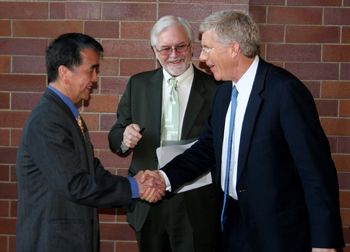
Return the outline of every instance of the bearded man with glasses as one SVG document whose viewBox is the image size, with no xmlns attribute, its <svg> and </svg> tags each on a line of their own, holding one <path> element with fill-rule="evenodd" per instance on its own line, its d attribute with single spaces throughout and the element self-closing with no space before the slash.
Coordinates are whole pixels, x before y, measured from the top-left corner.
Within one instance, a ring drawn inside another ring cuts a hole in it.
<svg viewBox="0 0 350 252">
<path fill-rule="evenodd" d="M 182 18 L 171 16 L 164 16 L 153 26 L 151 33 L 151 44 L 157 60 L 162 67 L 155 70 L 136 74 L 130 78 L 117 109 L 117 119 L 108 136 L 111 149 L 123 157 L 133 152 L 132 159 L 127 175 L 132 176 L 142 169 L 153 170 L 159 168 L 155 150 L 161 146 L 164 140 L 178 140 L 195 139 L 200 136 L 210 113 L 212 98 L 219 84 L 213 77 L 197 69 L 192 63 L 194 33 L 188 22 Z M 213 183 L 205 186 L 185 192 L 163 197 L 162 203 L 156 204 L 148 204 L 138 201 L 134 210 L 127 213 L 128 221 L 135 230 L 140 251 L 160 252 L 179 251 L 194 252 L 212 252 L 214 248 L 215 212 L 215 191 Z M 176 105 L 169 110 L 167 102 L 169 93 L 175 94 Z M 171 120 L 171 131 L 168 124 Z M 177 114 L 173 116 L 175 109 Z"/>
</svg>

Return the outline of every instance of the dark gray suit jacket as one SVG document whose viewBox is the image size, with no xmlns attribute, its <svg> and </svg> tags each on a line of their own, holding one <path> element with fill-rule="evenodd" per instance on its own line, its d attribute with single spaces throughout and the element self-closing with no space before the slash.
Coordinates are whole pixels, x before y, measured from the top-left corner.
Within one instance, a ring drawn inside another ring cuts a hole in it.
<svg viewBox="0 0 350 252">
<path fill-rule="evenodd" d="M 131 77 L 118 106 L 117 115 L 117 122 L 112 128 L 109 134 L 109 141 L 111 149 L 119 153 L 125 127 L 132 123 L 139 124 L 141 128 L 145 127 L 141 140 L 133 150 L 133 155 L 129 171 L 129 176 L 132 176 L 141 170 L 153 170 L 157 169 L 158 163 L 156 155 L 156 148 L 160 147 L 161 127 L 162 95 L 163 70 L 160 68 L 155 70 L 138 74 Z M 218 87 L 218 84 L 213 77 L 199 70 L 194 67 L 194 78 L 184 118 L 182 130 L 182 139 L 189 139 L 196 138 L 200 136 L 210 113 L 210 109 L 213 96 Z M 213 231 L 215 226 L 215 187 L 211 185 L 183 193 L 184 195 L 188 214 L 192 225 L 193 231 L 195 238 L 201 241 L 205 244 L 212 240 Z M 140 201 L 136 205 L 134 211 L 128 213 L 128 221 L 134 227 L 136 231 L 140 231 L 148 214 L 150 208 L 150 204 Z"/>
<path fill-rule="evenodd" d="M 94 157 L 94 151 L 90 140 L 88 131 L 85 125 L 85 141 L 73 114 L 66 104 L 52 90 L 47 89 L 41 99 L 28 118 L 23 130 L 17 155 L 16 167 L 18 186 L 18 205 L 16 239 L 16 251 L 47 251 L 56 252 L 99 251 L 99 224 L 97 207 L 127 207 L 131 202 L 131 190 L 130 183 L 127 178 L 116 176 L 105 170 L 99 160 Z"/>
</svg>

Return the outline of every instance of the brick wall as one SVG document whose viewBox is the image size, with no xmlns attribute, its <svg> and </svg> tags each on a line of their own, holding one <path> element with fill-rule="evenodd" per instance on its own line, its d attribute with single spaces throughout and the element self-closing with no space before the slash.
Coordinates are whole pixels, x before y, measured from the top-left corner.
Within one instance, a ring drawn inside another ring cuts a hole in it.
<svg viewBox="0 0 350 252">
<path fill-rule="evenodd" d="M 28 115 L 39 99 L 46 87 L 45 62 L 45 49 L 52 39 L 65 32 L 82 32 L 97 38 L 102 44 L 105 50 L 98 84 L 90 100 L 81 105 L 82 114 L 88 126 L 95 149 L 95 153 L 106 167 L 113 173 L 125 176 L 131 158 L 121 159 L 108 149 L 107 133 L 115 121 L 115 112 L 129 76 L 138 72 L 154 69 L 157 65 L 150 47 L 149 38 L 150 29 L 158 18 L 170 14 L 182 17 L 189 20 L 197 34 L 199 25 L 203 18 L 216 11 L 235 8 L 250 11 L 261 30 L 263 44 L 261 56 L 265 59 L 289 70 L 302 80 L 312 92 L 316 102 L 322 125 L 329 139 L 333 156 L 339 175 L 341 213 L 346 243 L 350 246 L 350 233 L 348 228 L 350 220 L 350 65 L 350 0 L 187 0 L 183 0 L 95 1 L 0 1 L 0 251 L 15 251 L 15 233 L 17 194 L 15 164 L 16 152 L 22 128 Z M 127 223 L 125 209 L 100 209 L 101 233 L 101 251 L 137 251 L 134 232 Z M 204 68 L 199 62 L 200 42 L 196 40 L 194 64 Z M 342 251 L 350 251 L 349 247 Z"/>
</svg>

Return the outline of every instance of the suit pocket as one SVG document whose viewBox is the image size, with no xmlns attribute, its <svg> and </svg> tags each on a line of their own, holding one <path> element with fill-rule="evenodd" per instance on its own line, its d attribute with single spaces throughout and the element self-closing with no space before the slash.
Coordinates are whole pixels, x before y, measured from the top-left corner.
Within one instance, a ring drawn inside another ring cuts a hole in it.
<svg viewBox="0 0 350 252">
<path fill-rule="evenodd" d="M 300 222 L 307 218 L 308 216 L 306 205 L 302 205 L 292 209 L 282 212 L 279 213 L 279 218 L 282 226 L 286 226 L 295 224 L 296 223 Z"/>
<path fill-rule="evenodd" d="M 53 218 L 48 221 L 49 223 L 48 238 L 50 245 L 50 252 L 75 251 L 91 251 L 86 249 L 91 247 L 92 241 L 91 228 L 88 228 L 84 220 L 82 219 L 58 218 Z"/>
</svg>

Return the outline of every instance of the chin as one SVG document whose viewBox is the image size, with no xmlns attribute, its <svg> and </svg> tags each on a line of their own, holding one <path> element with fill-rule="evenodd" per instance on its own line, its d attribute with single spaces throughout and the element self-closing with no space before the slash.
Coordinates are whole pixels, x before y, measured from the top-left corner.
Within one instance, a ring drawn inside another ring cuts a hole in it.
<svg viewBox="0 0 350 252">
<path fill-rule="evenodd" d="M 179 65 L 181 66 L 172 67 L 168 67 L 168 71 L 171 75 L 178 76 L 182 74 L 186 71 L 188 67 L 185 66 L 187 65 Z"/>
<path fill-rule="evenodd" d="M 86 101 L 90 99 L 90 94 L 86 94 L 88 95 L 84 95 L 82 98 L 82 100 L 85 100 Z"/>
<path fill-rule="evenodd" d="M 213 77 L 214 75 L 215 80 L 220 81 L 223 79 L 218 75 L 214 73 L 213 72 Z"/>
</svg>

